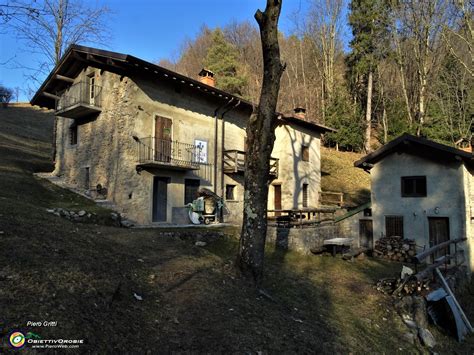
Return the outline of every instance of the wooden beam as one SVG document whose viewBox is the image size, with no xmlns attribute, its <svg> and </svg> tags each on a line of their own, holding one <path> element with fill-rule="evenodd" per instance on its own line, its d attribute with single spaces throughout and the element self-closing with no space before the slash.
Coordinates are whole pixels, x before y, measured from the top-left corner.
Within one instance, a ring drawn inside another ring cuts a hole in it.
<svg viewBox="0 0 474 355">
<path fill-rule="evenodd" d="M 42 95 L 49 98 L 56 100 L 59 100 L 60 98 L 59 96 L 46 92 L 42 92 Z"/>
<path fill-rule="evenodd" d="M 449 246 L 453 243 L 459 243 L 467 240 L 467 238 L 463 237 L 465 238 L 458 238 L 453 240 L 449 240 L 436 245 L 423 252 L 416 255 L 414 260 L 418 263 L 422 262 L 425 259 L 430 255 L 439 250 Z"/>
<path fill-rule="evenodd" d="M 436 268 L 436 272 L 438 277 L 442 284 L 445 290 L 452 298 L 464 322 L 468 329 L 471 333 L 474 332 L 474 330 L 466 315 L 457 300 L 455 296 L 451 290 L 444 277 L 438 268 Z"/>
<path fill-rule="evenodd" d="M 64 81 L 70 83 L 74 83 L 74 79 L 72 78 L 67 77 L 62 75 L 56 74 L 55 77 L 56 80 L 59 80 Z"/>
</svg>

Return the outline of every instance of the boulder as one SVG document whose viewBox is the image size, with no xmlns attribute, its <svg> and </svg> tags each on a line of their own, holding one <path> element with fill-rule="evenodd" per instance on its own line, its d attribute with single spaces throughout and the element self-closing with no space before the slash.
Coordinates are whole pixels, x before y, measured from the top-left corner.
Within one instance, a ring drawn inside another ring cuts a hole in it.
<svg viewBox="0 0 474 355">
<path fill-rule="evenodd" d="M 429 348 L 433 348 L 436 344 L 436 341 L 434 337 L 430 331 L 428 329 L 424 328 L 420 328 L 418 332 L 418 335 L 420 339 L 425 346 Z"/>
<path fill-rule="evenodd" d="M 76 214 L 80 217 L 82 217 L 86 215 L 88 213 L 86 211 L 82 210 L 80 211 Z"/>
</svg>

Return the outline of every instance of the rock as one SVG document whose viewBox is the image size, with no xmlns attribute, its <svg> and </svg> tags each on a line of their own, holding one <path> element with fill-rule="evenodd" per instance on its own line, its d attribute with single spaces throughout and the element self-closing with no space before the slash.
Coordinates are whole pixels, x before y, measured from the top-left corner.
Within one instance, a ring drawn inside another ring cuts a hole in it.
<svg viewBox="0 0 474 355">
<path fill-rule="evenodd" d="M 126 228 L 130 228 L 134 226 L 134 223 L 132 221 L 126 220 L 121 220 L 120 223 L 121 226 Z"/>
<path fill-rule="evenodd" d="M 47 209 L 45 210 L 49 213 L 54 213 L 57 211 L 54 209 Z"/>
<path fill-rule="evenodd" d="M 4 231 L 0 231 L 0 235 L 3 235 L 4 233 Z"/>
<path fill-rule="evenodd" d="M 428 324 L 427 314 L 426 303 L 423 297 L 419 296 L 413 296 L 413 310 L 414 320 L 418 327 L 426 328 Z"/>
<path fill-rule="evenodd" d="M 80 211 L 76 214 L 80 217 L 82 217 L 86 215 L 88 213 L 86 211 L 82 210 Z"/>
<path fill-rule="evenodd" d="M 405 342 L 413 345 L 415 342 L 415 335 L 412 333 L 407 332 L 402 335 L 402 337 Z"/>
<path fill-rule="evenodd" d="M 356 259 L 359 260 L 365 260 L 366 258 L 365 252 L 364 254 L 363 252 L 361 253 L 358 255 L 357 255 Z"/>
<path fill-rule="evenodd" d="M 404 251 L 408 251 L 410 248 L 411 247 L 407 244 L 403 244 L 402 247 L 402 248 Z"/>
<path fill-rule="evenodd" d="M 428 329 L 424 328 L 420 328 L 418 332 L 418 334 L 422 342 L 425 346 L 429 348 L 433 348 L 436 344 L 436 340 L 435 339 L 431 332 Z"/>
<path fill-rule="evenodd" d="M 136 300 L 140 301 L 144 300 L 142 299 L 144 298 L 136 293 L 134 293 L 133 296 L 134 296 Z"/>
<path fill-rule="evenodd" d="M 405 319 L 403 320 L 406 326 L 411 329 L 417 329 L 418 327 L 416 323 L 412 320 L 408 319 Z"/>
<path fill-rule="evenodd" d="M 91 212 L 90 214 L 89 212 L 87 215 L 87 218 L 91 218 L 92 216 Z"/>
<path fill-rule="evenodd" d="M 119 219 L 119 215 L 117 213 L 113 212 L 110 214 L 112 220 L 117 221 Z"/>
<path fill-rule="evenodd" d="M 202 241 L 199 241 L 195 242 L 195 245 L 201 247 L 203 247 L 207 245 L 207 243 Z"/>
</svg>

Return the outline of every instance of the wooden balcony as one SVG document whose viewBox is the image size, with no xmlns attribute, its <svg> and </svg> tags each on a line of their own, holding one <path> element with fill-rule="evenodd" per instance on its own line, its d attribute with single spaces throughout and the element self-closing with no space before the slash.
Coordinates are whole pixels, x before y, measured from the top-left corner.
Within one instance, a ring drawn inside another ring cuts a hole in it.
<svg viewBox="0 0 474 355">
<path fill-rule="evenodd" d="M 133 137 L 136 142 L 137 154 L 137 167 L 142 169 L 147 168 L 164 168 L 174 170 L 200 170 L 200 151 L 195 145 L 183 143 L 176 141 L 165 140 L 152 137 L 139 138 Z"/>
<path fill-rule="evenodd" d="M 224 168 L 224 173 L 229 174 L 243 174 L 245 170 L 245 162 L 246 152 L 237 150 L 224 150 L 224 160 L 223 164 Z M 269 175 L 273 178 L 277 178 L 279 171 L 279 160 L 275 158 L 270 158 L 270 168 Z"/>
<path fill-rule="evenodd" d="M 101 113 L 102 97 L 102 88 L 99 86 L 91 84 L 87 82 L 79 82 L 72 85 L 60 98 L 57 104 L 56 111 L 56 115 L 73 119 L 77 119 Z"/>
</svg>

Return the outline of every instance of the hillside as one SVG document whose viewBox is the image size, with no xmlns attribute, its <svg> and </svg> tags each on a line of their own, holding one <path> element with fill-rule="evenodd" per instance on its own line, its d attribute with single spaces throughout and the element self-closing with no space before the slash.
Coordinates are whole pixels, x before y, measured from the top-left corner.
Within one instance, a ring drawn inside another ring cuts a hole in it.
<svg viewBox="0 0 474 355">
<path fill-rule="evenodd" d="M 340 192 L 344 193 L 344 200 L 347 205 L 352 206 L 356 206 L 364 203 L 370 201 L 370 175 L 361 169 L 354 167 L 354 162 L 364 156 L 364 154 L 349 152 L 342 152 L 323 147 L 321 149 L 321 191 L 327 191 Z"/>
<path fill-rule="evenodd" d="M 52 113 L 26 107 L 16 107 L 0 111 L 0 310 L 0 354 L 9 351 L 8 336 L 13 330 L 32 331 L 44 339 L 84 339 L 85 344 L 79 349 L 81 353 L 135 353 L 144 354 L 176 352 L 260 353 L 427 353 L 418 342 L 411 344 L 404 339 L 407 329 L 393 309 L 391 298 L 375 291 L 373 285 L 380 278 L 394 275 L 402 267 L 398 264 L 372 259 L 358 260 L 352 263 L 336 258 L 321 256 L 305 256 L 267 246 L 264 288 L 272 299 L 263 296 L 238 276 L 233 266 L 238 245 L 234 229 L 216 230 L 217 240 L 209 239 L 207 247 L 197 247 L 193 242 L 206 233 L 201 229 L 178 230 L 126 229 L 95 223 L 73 222 L 49 213 L 45 210 L 54 207 L 91 211 L 106 216 L 110 211 L 99 208 L 89 201 L 34 177 L 32 172 L 52 169 L 48 159 L 52 122 Z M 438 352 L 473 352 L 473 339 L 461 344 L 432 328 L 440 345 L 434 349 Z M 27 327 L 27 321 L 57 321 L 56 327 Z M 473 320 L 473 308 L 466 310 Z"/>
</svg>

